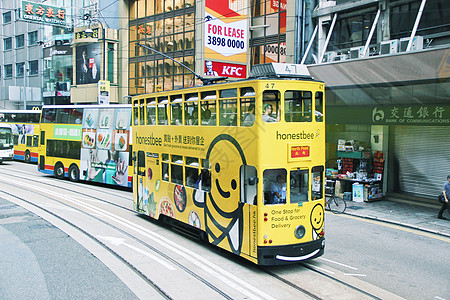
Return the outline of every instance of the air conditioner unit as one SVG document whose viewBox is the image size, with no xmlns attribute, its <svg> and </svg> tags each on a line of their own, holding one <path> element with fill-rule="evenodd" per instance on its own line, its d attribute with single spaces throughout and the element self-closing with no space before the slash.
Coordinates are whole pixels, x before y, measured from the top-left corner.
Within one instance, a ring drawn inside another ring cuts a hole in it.
<svg viewBox="0 0 450 300">
<path fill-rule="evenodd" d="M 347 54 L 339 54 L 341 55 L 337 55 L 334 59 L 334 61 L 344 61 L 349 59 L 349 55 Z"/>
<path fill-rule="evenodd" d="M 333 51 L 328 51 L 330 52 L 325 52 L 323 60 L 323 62 L 331 62 L 335 60 L 333 59 L 337 56 L 337 52 Z"/>
<path fill-rule="evenodd" d="M 350 48 L 350 59 L 354 59 L 363 58 L 364 56 L 364 47 L 362 46 L 358 47 L 354 47 Z"/>
<path fill-rule="evenodd" d="M 393 40 L 382 41 L 380 44 L 380 55 L 382 55 L 398 53 L 399 44 L 399 40 L 397 39 Z"/>
<path fill-rule="evenodd" d="M 423 49 L 423 37 L 421 36 L 415 36 L 413 39 L 411 50 L 411 51 L 415 51 Z M 405 52 L 407 48 L 408 44 L 410 40 L 410 37 L 406 37 L 408 38 L 401 38 L 400 41 L 400 50 L 401 52 Z"/>
</svg>

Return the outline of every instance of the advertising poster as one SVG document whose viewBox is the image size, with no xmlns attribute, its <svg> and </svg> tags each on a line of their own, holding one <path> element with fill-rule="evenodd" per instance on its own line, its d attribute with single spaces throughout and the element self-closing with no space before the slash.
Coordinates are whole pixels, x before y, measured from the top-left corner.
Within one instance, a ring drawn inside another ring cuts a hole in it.
<svg viewBox="0 0 450 300">
<path fill-rule="evenodd" d="M 128 186 L 129 181 L 128 174 L 130 127 L 130 118 L 131 114 L 130 109 L 126 108 L 122 109 L 106 109 L 86 109 L 83 117 L 82 130 L 82 144 L 80 164 L 80 179 L 90 181 L 115 185 Z"/>
<path fill-rule="evenodd" d="M 247 78 L 247 71 L 246 67 L 247 63 L 248 41 L 248 21 L 247 16 L 248 0 L 229 1 L 219 0 L 206 0 L 205 9 L 205 65 L 204 76 L 222 76 L 240 78 Z"/>
<path fill-rule="evenodd" d="M 84 46 L 78 46 L 76 49 L 76 84 L 82 84 L 97 83 L 100 78 L 100 68 L 101 52 L 100 43 L 95 43 Z"/>
</svg>

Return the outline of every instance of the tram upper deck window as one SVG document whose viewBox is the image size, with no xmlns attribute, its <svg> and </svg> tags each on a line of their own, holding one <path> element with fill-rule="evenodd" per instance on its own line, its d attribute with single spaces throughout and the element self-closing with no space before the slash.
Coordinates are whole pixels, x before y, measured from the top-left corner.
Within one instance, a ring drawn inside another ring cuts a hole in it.
<svg viewBox="0 0 450 300">
<path fill-rule="evenodd" d="M 216 102 L 217 96 L 215 91 L 211 91 L 213 92 L 202 92 L 201 97 L 201 124 L 204 125 L 208 125 L 212 126 L 216 125 L 216 116 L 217 110 L 216 106 L 217 106 Z"/>
<path fill-rule="evenodd" d="M 158 125 L 167 125 L 168 123 L 167 113 L 168 99 L 167 97 L 159 97 L 158 100 Z"/>
<path fill-rule="evenodd" d="M 279 122 L 280 118 L 279 109 L 280 111 L 280 100 L 281 96 L 279 91 L 269 91 L 269 90 L 263 92 L 263 111 L 262 120 L 265 122 Z"/>
<path fill-rule="evenodd" d="M 156 123 L 156 99 L 154 98 L 150 98 L 148 99 L 147 100 L 147 125 L 155 125 Z"/>
<path fill-rule="evenodd" d="M 309 91 L 285 91 L 285 118 L 286 122 L 312 122 L 312 93 Z"/>
<path fill-rule="evenodd" d="M 287 195 L 286 184 L 287 171 L 284 169 L 266 169 L 263 174 L 263 181 L 264 203 L 265 205 L 270 204 L 285 204 Z"/>
<path fill-rule="evenodd" d="M 56 119 L 56 110 L 53 108 L 49 108 L 47 109 L 43 109 L 41 121 L 43 123 L 54 123 Z"/>
<path fill-rule="evenodd" d="M 142 100 L 141 99 L 139 109 L 139 113 L 140 125 L 145 125 L 145 102 L 146 101 Z"/>
<path fill-rule="evenodd" d="M 241 91 L 240 105 L 241 117 L 241 126 L 243 126 L 248 127 L 253 125 L 255 121 L 255 92 L 253 88 L 251 87 L 247 87 L 249 88 L 242 88 Z"/>
<path fill-rule="evenodd" d="M 138 106 L 134 106 L 133 109 L 133 113 L 134 125 L 138 125 L 139 123 L 139 108 Z"/>
<path fill-rule="evenodd" d="M 81 124 L 82 116 L 82 109 L 65 108 L 61 108 L 56 110 L 56 118 L 55 122 L 57 123 L 68 124 Z"/>
<path fill-rule="evenodd" d="M 174 95 L 170 97 L 171 99 L 171 106 L 170 104 L 171 112 L 171 125 L 181 125 L 182 123 L 182 96 L 180 95 Z"/>
<path fill-rule="evenodd" d="M 186 94 L 185 97 L 185 102 L 184 106 L 185 112 L 185 125 L 198 125 L 198 102 L 199 98 L 197 93 L 193 93 L 191 94 Z"/>
<path fill-rule="evenodd" d="M 322 122 L 324 121 L 323 112 L 324 114 L 324 109 L 323 92 L 316 92 L 315 95 L 315 118 L 316 122 Z"/>
<path fill-rule="evenodd" d="M 305 202 L 309 201 L 308 192 L 309 194 L 309 171 L 306 169 L 298 169 L 290 171 L 290 203 L 296 203 Z"/>
</svg>

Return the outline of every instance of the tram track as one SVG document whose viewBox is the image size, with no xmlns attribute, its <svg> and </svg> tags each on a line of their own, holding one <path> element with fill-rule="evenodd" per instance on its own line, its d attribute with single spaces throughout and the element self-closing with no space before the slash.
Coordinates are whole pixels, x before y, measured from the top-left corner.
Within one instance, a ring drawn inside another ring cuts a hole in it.
<svg viewBox="0 0 450 300">
<path fill-rule="evenodd" d="M 139 276 L 148 284 L 154 288 L 164 299 L 174 299 L 151 279 L 135 266 L 94 235 L 88 232 L 79 226 L 51 211 L 42 206 L 6 191 L 0 189 L 0 192 L 4 194 L 26 203 L 54 217 L 70 226 L 90 239 L 107 251 Z M 88 216 L 110 227 L 114 230 L 126 236 L 144 247 L 148 250 L 170 262 L 194 278 L 225 299 L 234 299 L 230 296 L 205 278 L 198 274 L 194 271 L 163 252 L 150 245 L 145 241 L 126 231 L 92 214 L 89 214 L 82 210 L 70 205 L 56 199 L 58 197 L 54 197 L 51 200 L 58 202 L 58 203 L 78 212 Z M 36 191 L 33 192 L 47 198 L 49 198 L 49 194 Z M 21 184 L 9 183 L 7 184 L 22 188 Z M 53 186 L 64 190 L 75 191 L 57 186 Z M 28 180 L 43 184 L 41 181 L 28 179 Z M 96 200 L 100 198 L 87 195 L 84 195 L 92 198 Z M 114 206 L 124 209 L 126 208 L 119 205 Z M 115 204 L 108 201 L 102 201 L 113 205 Z M 18 176 L 6 174 L 13 177 L 18 177 Z M 4 177 L 1 177 L 0 181 L 3 181 Z M 127 209 L 127 210 L 134 212 L 133 210 Z"/>
<path fill-rule="evenodd" d="M 177 261 L 176 259 L 152 246 L 146 241 L 93 214 L 90 214 L 74 206 L 60 201 L 57 196 L 53 196 L 51 200 L 92 218 L 110 227 L 114 230 L 131 239 L 149 251 L 162 258 L 168 261 L 190 276 L 194 278 L 223 298 L 228 299 L 233 299 L 233 297 L 220 289 L 207 279 L 200 275 L 190 268 Z M 168 293 L 125 258 L 116 251 L 110 247 L 100 238 L 86 231 L 77 225 L 61 217 L 42 206 L 10 193 L 6 191 L 1 191 L 8 195 L 35 207 L 55 217 L 76 229 L 110 253 L 144 280 L 148 285 L 152 287 L 166 299 L 174 299 Z M 112 200 L 106 200 L 102 198 L 91 195 L 78 189 L 70 188 L 56 184 L 62 180 L 55 179 L 55 184 L 51 178 L 46 178 L 43 180 L 28 178 L 26 179 L 34 184 L 45 185 L 62 191 L 68 193 L 70 192 L 96 201 L 100 201 L 104 204 L 110 205 L 120 209 L 135 213 L 132 209 L 116 203 Z M 264 267 L 257 267 L 273 279 L 311 299 L 326 299 L 305 288 L 300 286 L 295 282 Z M 380 298 L 336 277 L 316 269 L 308 263 L 300 263 L 300 265 L 312 272 L 335 282 L 371 299 L 380 299 Z M 23 182 L 21 184 L 5 180 L 5 176 L 23 181 L 23 177 L 19 175 L 6 172 L 0 170 L 1 180 L 19 188 L 23 188 Z M 118 197 L 117 193 L 109 192 L 105 192 L 105 188 L 99 187 L 94 189 L 109 196 Z M 50 194 L 39 191 L 32 191 L 42 196 L 48 198 Z M 15 171 L 15 173 L 33 175 L 29 172 L 25 172 Z M 64 182 L 71 184 L 73 182 Z"/>
</svg>

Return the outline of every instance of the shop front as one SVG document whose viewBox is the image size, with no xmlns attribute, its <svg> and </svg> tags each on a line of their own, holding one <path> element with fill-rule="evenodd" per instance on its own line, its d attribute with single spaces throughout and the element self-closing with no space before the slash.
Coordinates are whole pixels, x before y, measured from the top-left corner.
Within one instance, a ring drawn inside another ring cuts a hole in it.
<svg viewBox="0 0 450 300">
<path fill-rule="evenodd" d="M 44 83 L 43 92 L 44 104 L 70 104 L 70 96 L 73 72 L 72 55 L 72 49 L 69 44 L 63 45 L 55 44 L 53 41 L 52 44 L 45 47 L 44 50 Z"/>
<path fill-rule="evenodd" d="M 350 194 L 354 198 L 355 183 L 366 187 L 363 196 L 365 201 L 381 200 L 388 193 L 397 193 L 421 198 L 434 199 L 441 189 L 450 171 L 450 141 L 449 136 L 450 114 L 450 105 L 430 104 L 426 105 L 386 105 L 350 107 L 346 106 L 332 106 L 327 108 L 327 162 L 329 170 L 329 176 L 338 179 L 337 192 L 348 198 Z"/>
</svg>

